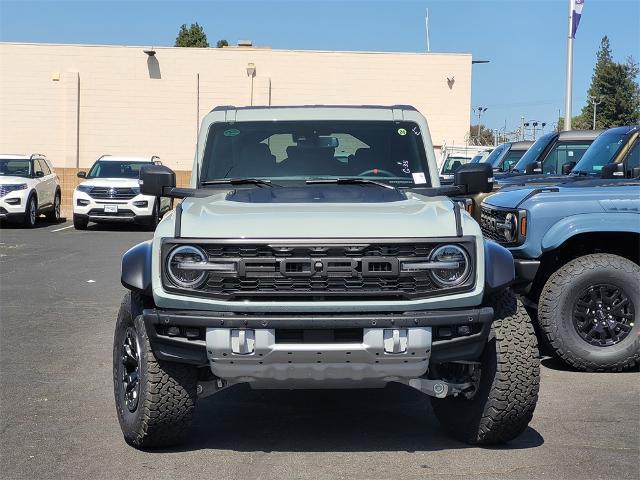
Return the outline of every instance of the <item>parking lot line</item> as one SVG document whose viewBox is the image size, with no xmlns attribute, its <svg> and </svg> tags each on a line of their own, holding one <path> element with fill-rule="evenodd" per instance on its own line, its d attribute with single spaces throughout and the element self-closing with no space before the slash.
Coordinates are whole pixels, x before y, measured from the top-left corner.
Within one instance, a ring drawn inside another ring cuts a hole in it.
<svg viewBox="0 0 640 480">
<path fill-rule="evenodd" d="M 56 229 L 51 231 L 52 233 L 67 229 L 73 227 L 73 224 L 60 228 Z"/>
</svg>

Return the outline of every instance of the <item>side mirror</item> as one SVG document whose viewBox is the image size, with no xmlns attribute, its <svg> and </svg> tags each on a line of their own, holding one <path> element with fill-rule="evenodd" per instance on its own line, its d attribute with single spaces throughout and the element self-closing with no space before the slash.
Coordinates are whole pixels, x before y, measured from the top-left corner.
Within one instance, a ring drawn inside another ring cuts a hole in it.
<svg viewBox="0 0 640 480">
<path fill-rule="evenodd" d="M 525 174 L 531 174 L 542 173 L 542 163 L 541 161 L 537 161 L 528 165 L 525 170 Z"/>
<path fill-rule="evenodd" d="M 612 179 L 616 177 L 624 177 L 624 165 L 621 163 L 610 163 L 605 165 L 604 165 L 601 171 L 601 178 L 606 179 Z"/>
<path fill-rule="evenodd" d="M 167 167 L 162 165 L 148 165 L 140 168 L 139 179 L 140 190 L 142 194 L 159 197 L 160 196 L 166 196 L 169 190 L 176 187 L 176 176 L 174 171 Z"/>
<path fill-rule="evenodd" d="M 80 178 L 86 178 L 87 173 L 83 171 L 79 171 L 78 173 L 77 171 L 77 177 Z"/>
<path fill-rule="evenodd" d="M 468 163 L 459 167 L 454 174 L 454 185 L 461 187 L 465 194 L 489 193 L 493 191 L 493 171 L 491 165 L 486 163 L 476 163 L 472 164 Z"/>
<path fill-rule="evenodd" d="M 45 176 L 43 171 L 36 171 L 35 173 L 35 177 L 40 178 Z"/>
<path fill-rule="evenodd" d="M 562 175 L 568 175 L 576 165 L 576 162 L 572 161 L 570 162 L 568 162 L 562 165 Z"/>
</svg>

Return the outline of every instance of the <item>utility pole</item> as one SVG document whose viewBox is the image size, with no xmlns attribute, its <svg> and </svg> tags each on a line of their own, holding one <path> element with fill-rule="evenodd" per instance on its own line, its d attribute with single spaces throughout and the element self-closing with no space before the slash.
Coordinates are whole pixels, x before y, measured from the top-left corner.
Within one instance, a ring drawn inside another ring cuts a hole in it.
<svg viewBox="0 0 640 480">
<path fill-rule="evenodd" d="M 479 142 L 480 140 L 480 134 L 481 128 L 480 130 L 481 125 L 480 123 L 482 114 L 486 112 L 487 108 L 487 107 L 478 106 L 478 107 L 473 108 L 473 111 L 477 114 L 478 118 L 478 129 L 477 136 Z"/>
<path fill-rule="evenodd" d="M 603 102 L 602 101 L 601 97 L 598 97 L 601 99 L 598 101 L 596 101 L 596 97 L 591 97 L 591 101 L 593 105 L 593 128 L 591 129 L 595 130 L 596 128 L 596 119 L 597 105 L 598 105 Z"/>
</svg>

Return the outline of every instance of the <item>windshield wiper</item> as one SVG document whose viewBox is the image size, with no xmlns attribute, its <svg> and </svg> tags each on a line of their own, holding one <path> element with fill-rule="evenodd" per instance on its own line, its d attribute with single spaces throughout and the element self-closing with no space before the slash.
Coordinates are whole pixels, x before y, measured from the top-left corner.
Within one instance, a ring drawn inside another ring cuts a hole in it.
<svg viewBox="0 0 640 480">
<path fill-rule="evenodd" d="M 370 185 L 374 185 L 388 189 L 396 190 L 396 188 L 390 185 L 377 181 L 359 178 L 338 178 L 336 179 L 314 179 L 306 180 L 306 184 L 351 184 Z"/>
<path fill-rule="evenodd" d="M 201 186 L 214 185 L 221 185 L 225 184 L 236 185 L 243 185 L 252 184 L 260 186 L 266 186 L 273 187 L 270 180 L 265 180 L 253 178 L 230 178 L 232 179 L 209 180 L 200 182 Z"/>
</svg>

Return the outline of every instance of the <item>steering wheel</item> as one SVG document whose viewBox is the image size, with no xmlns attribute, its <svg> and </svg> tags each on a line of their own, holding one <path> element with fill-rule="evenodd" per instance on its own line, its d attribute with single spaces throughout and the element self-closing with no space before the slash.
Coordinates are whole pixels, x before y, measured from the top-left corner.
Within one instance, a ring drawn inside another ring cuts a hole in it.
<svg viewBox="0 0 640 480">
<path fill-rule="evenodd" d="M 360 176 L 365 176 L 373 174 L 374 175 L 382 174 L 386 176 L 393 177 L 397 175 L 389 171 L 381 169 L 371 169 L 364 171 L 357 175 Z"/>
</svg>

